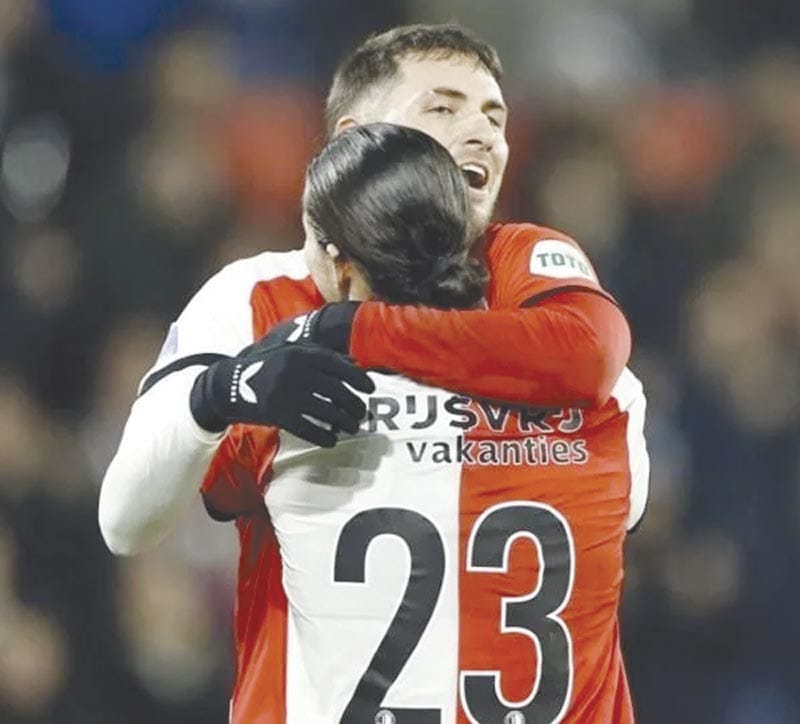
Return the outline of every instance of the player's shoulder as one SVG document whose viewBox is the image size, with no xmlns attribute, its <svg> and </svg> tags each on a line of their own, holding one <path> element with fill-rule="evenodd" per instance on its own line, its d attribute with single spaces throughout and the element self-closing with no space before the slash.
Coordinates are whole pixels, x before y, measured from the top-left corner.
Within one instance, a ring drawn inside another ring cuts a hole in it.
<svg viewBox="0 0 800 724">
<path fill-rule="evenodd" d="M 234 354 L 254 340 L 253 320 L 254 312 L 251 301 L 254 289 L 262 282 L 278 278 L 296 280 L 298 286 L 305 284 L 310 275 L 301 250 L 285 252 L 265 252 L 227 264 L 209 278 L 192 297 L 171 326 L 156 365 L 160 368 L 178 357 L 207 353 Z"/>
<path fill-rule="evenodd" d="M 240 288 L 245 282 L 252 286 L 260 282 L 282 277 L 299 280 L 305 279 L 310 274 L 302 250 L 290 251 L 267 251 L 231 262 L 220 269 L 209 281 L 215 281 L 220 285 L 235 285 Z"/>
<path fill-rule="evenodd" d="M 528 222 L 517 222 L 513 223 L 498 223 L 488 228 L 486 236 L 486 256 L 491 269 L 507 263 L 517 265 L 523 263 L 531 274 L 546 277 L 571 278 L 585 278 L 596 283 L 597 276 L 589 259 L 578 243 L 570 236 L 556 229 Z"/>
<path fill-rule="evenodd" d="M 185 307 L 179 318 L 181 322 L 196 318 L 202 321 L 210 317 L 242 317 L 242 324 L 249 325 L 251 320 L 250 300 L 254 289 L 259 283 L 281 277 L 295 280 L 299 283 L 310 275 L 301 250 L 284 252 L 265 252 L 229 263 L 208 278 Z"/>
<path fill-rule="evenodd" d="M 498 246 L 508 243 L 520 244 L 525 243 L 536 243 L 552 239 L 566 243 L 579 248 L 577 242 L 570 236 L 558 230 L 529 222 L 498 222 L 489 227 L 487 231 L 487 248 L 491 249 Z"/>
<path fill-rule="evenodd" d="M 253 256 L 239 259 L 227 264 L 207 279 L 195 296 L 211 301 L 220 300 L 248 300 L 253 289 L 260 283 L 283 277 L 298 281 L 305 280 L 310 274 L 302 250 L 279 252 L 266 251 Z"/>
</svg>

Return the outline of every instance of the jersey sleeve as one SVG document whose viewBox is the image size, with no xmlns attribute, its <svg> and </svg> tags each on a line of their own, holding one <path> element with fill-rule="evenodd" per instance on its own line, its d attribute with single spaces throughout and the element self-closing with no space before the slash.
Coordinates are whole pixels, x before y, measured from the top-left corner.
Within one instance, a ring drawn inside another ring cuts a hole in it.
<svg viewBox="0 0 800 724">
<path fill-rule="evenodd" d="M 632 343 L 626 319 L 614 301 L 600 286 L 595 273 L 579 248 L 565 237 L 555 238 L 537 227 L 523 226 L 493 240 L 487 252 L 492 279 L 488 296 L 489 310 L 443 310 L 368 302 L 361 304 L 354 318 L 349 353 L 363 366 L 390 369 L 427 383 L 470 395 L 539 407 L 586 407 L 604 404 L 629 358 Z"/>
<path fill-rule="evenodd" d="M 645 420 L 647 401 L 642 383 L 630 369 L 626 368 L 612 391 L 612 395 L 616 400 L 621 413 L 627 414 L 626 443 L 631 484 L 629 498 L 630 505 L 627 526 L 629 533 L 638 528 L 645 514 L 649 494 L 650 472 L 650 460 L 645 433 Z"/>
<path fill-rule="evenodd" d="M 157 360 L 140 384 L 138 398 L 133 405 L 117 451 L 104 477 L 98 511 L 101 529 L 108 545 L 115 552 L 126 553 L 135 552 L 155 543 L 168 531 L 191 500 L 195 500 L 205 476 L 204 497 L 209 508 L 216 503 L 228 516 L 235 516 L 258 500 L 253 475 L 208 477 L 208 472 L 226 436 L 199 429 L 191 414 L 189 396 L 196 377 L 204 368 L 222 356 L 233 355 L 252 342 L 254 337 L 254 316 L 251 301 L 253 290 L 263 280 L 283 276 L 299 280 L 307 276 L 300 253 L 264 253 L 229 265 L 212 277 L 195 295 L 171 327 Z"/>
<path fill-rule="evenodd" d="M 613 297 L 602 289 L 597 275 L 589 259 L 573 239 L 553 229 L 526 224 L 502 226 L 487 248 L 487 262 L 491 275 L 491 279 L 488 297 L 492 307 L 516 307 L 533 304 L 558 292 L 579 290 L 598 294 L 613 302 Z"/>
<path fill-rule="evenodd" d="M 220 442 L 220 436 L 200 429 L 191 416 L 188 404 L 188 391 L 193 383 L 195 370 L 185 369 L 168 376 L 151 391 L 135 400 L 125 426 L 119 446 L 104 475 L 98 503 L 98 518 L 101 531 L 108 547 L 116 554 L 133 554 L 156 544 L 168 533 L 192 500 L 196 500 L 198 485 Z"/>
</svg>

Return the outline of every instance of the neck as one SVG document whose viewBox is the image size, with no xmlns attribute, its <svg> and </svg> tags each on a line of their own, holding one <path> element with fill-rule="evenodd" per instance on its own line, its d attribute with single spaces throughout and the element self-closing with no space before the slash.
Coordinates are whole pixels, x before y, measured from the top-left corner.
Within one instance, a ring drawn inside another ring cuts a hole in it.
<svg viewBox="0 0 800 724">
<path fill-rule="evenodd" d="M 360 275 L 356 275 L 348 280 L 348 288 L 345 295 L 346 299 L 350 301 L 366 301 L 372 297 L 372 293 L 371 289 L 365 280 Z"/>
</svg>

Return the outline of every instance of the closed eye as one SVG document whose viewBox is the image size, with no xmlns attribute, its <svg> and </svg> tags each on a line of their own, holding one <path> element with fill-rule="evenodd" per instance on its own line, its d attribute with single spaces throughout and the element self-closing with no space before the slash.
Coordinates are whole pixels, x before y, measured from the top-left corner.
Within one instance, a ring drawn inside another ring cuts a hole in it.
<svg viewBox="0 0 800 724">
<path fill-rule="evenodd" d="M 445 115 L 449 115 L 453 113 L 453 109 L 447 106 L 439 105 L 440 106 L 435 106 L 429 109 L 429 112 L 434 113 Z"/>
<path fill-rule="evenodd" d="M 502 124 L 501 120 L 494 116 L 489 115 L 487 117 L 491 125 L 497 128 L 501 128 Z"/>
</svg>

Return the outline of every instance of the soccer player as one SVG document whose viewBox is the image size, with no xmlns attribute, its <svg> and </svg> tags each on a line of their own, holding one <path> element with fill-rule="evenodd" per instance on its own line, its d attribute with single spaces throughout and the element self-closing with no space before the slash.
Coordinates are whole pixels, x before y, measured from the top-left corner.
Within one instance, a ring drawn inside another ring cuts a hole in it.
<svg viewBox="0 0 800 724">
<path fill-rule="evenodd" d="M 533 410 L 480 402 L 395 375 L 372 375 L 378 387 L 369 399 L 371 416 L 360 435 L 344 438 L 334 450 L 316 447 L 271 427 L 238 425 L 224 440 L 202 487 L 211 508 L 238 517 L 242 548 L 237 611 L 238 672 L 232 707 L 233 722 L 422 722 L 633 722 L 616 627 L 624 541 L 632 482 L 628 438 L 644 452 L 641 436 L 642 390 L 628 372 L 616 408 Z M 395 303 L 420 301 L 443 308 L 476 306 L 482 296 L 481 270 L 467 256 L 466 193 L 457 168 L 445 149 L 417 130 L 371 123 L 339 135 L 310 166 L 304 203 L 305 253 L 311 276 L 327 301 L 378 298 Z M 265 288 L 255 295 L 263 332 L 282 317 L 277 295 Z M 314 310 L 266 336 L 301 339 Z M 213 384 L 214 370 L 200 376 Z"/>
<path fill-rule="evenodd" d="M 228 266 L 202 288 L 172 327 L 157 365 L 143 382 L 118 451 L 105 477 L 100 506 L 101 528 L 112 551 L 132 553 L 160 538 L 193 495 L 225 433 L 208 425 L 208 411 L 228 404 L 226 421 L 276 426 L 322 445 L 335 444 L 335 433 L 314 423 L 313 419 L 350 433 L 364 406 L 340 380 L 367 392 L 371 383 L 335 351 L 347 353 L 363 367 L 391 369 L 428 383 L 467 394 L 554 409 L 587 408 L 599 420 L 613 417 L 627 443 L 594 455 L 592 486 L 602 488 L 612 474 L 624 487 L 607 534 L 620 544 L 626 528 L 640 519 L 646 495 L 646 455 L 640 443 L 642 405 L 633 404 L 639 385 L 624 367 L 631 347 L 627 323 L 611 297 L 603 291 L 589 262 L 574 241 L 559 232 L 529 224 L 488 225 L 507 161 L 506 106 L 499 86 L 500 64 L 493 49 L 456 26 L 416 26 L 395 29 L 365 42 L 338 69 L 326 108 L 332 134 L 369 121 L 389 120 L 426 131 L 446 147 L 469 180 L 475 255 L 484 259 L 491 274 L 484 310 L 444 310 L 422 306 L 346 301 L 327 306 L 296 334 L 317 344 L 253 347 L 231 360 L 278 321 L 319 307 L 325 300 L 310 277 L 302 253 L 264 254 Z M 231 470 L 233 485 L 205 487 L 204 502 L 216 518 L 236 518 L 242 544 L 237 620 L 240 671 L 235 710 L 238 721 L 281 721 L 259 708 L 259 701 L 278 701 L 268 689 L 283 692 L 281 675 L 247 678 L 243 672 L 282 663 L 286 606 L 277 551 L 260 497 L 250 486 L 237 486 Z M 617 649 L 602 652 L 607 670 L 598 700 L 615 711 L 595 721 L 630 721 L 630 709 Z M 582 458 L 581 445 L 568 453 L 556 439 L 551 450 L 541 440 L 520 453 L 556 462 Z M 525 418 L 526 429 L 563 430 L 588 424 L 577 412 L 555 423 Z M 548 610 L 523 585 L 520 595 L 533 601 L 546 626 L 558 616 L 558 604 Z M 468 669 L 506 671 L 502 666 L 476 660 L 482 645 L 473 639 Z M 220 372 L 218 389 L 207 390 L 196 382 L 211 367 Z M 503 696 L 534 696 L 535 686 L 521 694 L 507 693 L 508 677 L 501 677 Z M 472 448 L 447 449 L 470 465 Z M 571 697 L 579 712 L 586 703 L 576 684 Z M 495 494 L 515 494 L 511 478 Z M 482 603 L 474 591 L 468 598 L 500 610 L 498 599 Z M 521 721 L 522 709 L 509 710 L 510 721 Z M 516 628 L 522 612 L 502 621 Z M 509 556 L 509 570 L 515 570 L 516 544 Z M 482 489 L 480 480 L 464 489 L 475 494 Z M 495 424 L 507 418 L 486 408 Z M 235 463 L 247 471 L 251 466 L 241 455 Z M 576 581 L 588 569 L 576 563 Z M 458 411 L 465 403 L 458 398 L 449 405 Z M 580 631 L 573 654 L 582 652 Z M 465 511 L 482 506 L 464 500 Z M 271 459 L 256 461 L 268 470 Z M 619 560 L 613 565 L 620 584 Z M 560 493 L 573 490 L 565 481 Z M 533 634 L 531 647 L 542 646 Z M 586 510 L 595 504 L 587 494 Z"/>
</svg>

